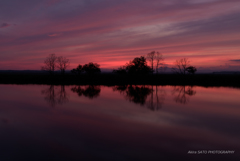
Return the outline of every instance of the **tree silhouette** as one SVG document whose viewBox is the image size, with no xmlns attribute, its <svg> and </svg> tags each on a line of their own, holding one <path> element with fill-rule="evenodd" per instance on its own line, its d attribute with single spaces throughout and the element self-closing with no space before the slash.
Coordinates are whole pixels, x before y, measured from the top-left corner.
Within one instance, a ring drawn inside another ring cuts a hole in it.
<svg viewBox="0 0 240 161">
<path fill-rule="evenodd" d="M 186 68 L 186 71 L 191 74 L 195 74 L 196 70 L 197 71 L 196 67 L 190 66 Z"/>
<path fill-rule="evenodd" d="M 154 68 L 154 59 L 156 58 L 155 51 L 153 51 L 147 54 L 147 58 L 150 62 L 152 71 L 153 74 Z"/>
<path fill-rule="evenodd" d="M 55 54 L 53 53 L 54 54 L 50 54 L 44 61 L 44 66 L 41 67 L 42 70 L 47 71 L 51 74 L 55 73 L 53 72 L 55 71 L 57 58 Z"/>
<path fill-rule="evenodd" d="M 62 75 L 63 73 L 64 75 L 65 71 L 70 64 L 69 59 L 68 59 L 64 57 L 61 56 L 57 58 L 57 66 L 60 70 Z"/>
<path fill-rule="evenodd" d="M 102 72 L 101 71 L 99 67 L 101 66 L 99 64 L 90 62 L 90 63 L 84 65 L 82 69 L 88 74 L 93 74 Z"/>
<path fill-rule="evenodd" d="M 126 69 L 128 73 L 133 74 L 147 74 L 151 72 L 152 71 L 150 67 L 147 65 L 146 58 L 142 56 L 139 58 L 140 57 L 133 58 L 135 59 L 131 61 L 126 65 Z"/>
<path fill-rule="evenodd" d="M 164 60 L 162 54 L 158 52 L 155 53 L 156 57 L 155 55 L 156 63 L 156 72 L 158 75 L 158 71 L 159 67 L 161 67 L 165 64 L 163 62 Z"/>
<path fill-rule="evenodd" d="M 83 72 L 83 68 L 82 65 L 79 64 L 77 68 L 75 69 L 73 69 L 70 71 L 74 74 L 78 74 L 79 75 Z"/>
<path fill-rule="evenodd" d="M 186 70 L 190 63 L 187 58 L 183 58 L 183 59 L 176 60 L 175 65 L 176 66 L 171 69 L 176 73 L 185 75 Z"/>
<path fill-rule="evenodd" d="M 155 67 L 156 70 L 157 75 L 158 73 L 158 71 L 159 67 L 164 65 L 163 61 L 163 57 L 161 53 L 153 51 L 147 54 L 147 58 L 150 62 L 152 71 L 153 73 Z M 154 64 L 156 64 L 155 66 L 154 68 Z M 156 61 L 155 63 L 153 62 Z"/>
</svg>

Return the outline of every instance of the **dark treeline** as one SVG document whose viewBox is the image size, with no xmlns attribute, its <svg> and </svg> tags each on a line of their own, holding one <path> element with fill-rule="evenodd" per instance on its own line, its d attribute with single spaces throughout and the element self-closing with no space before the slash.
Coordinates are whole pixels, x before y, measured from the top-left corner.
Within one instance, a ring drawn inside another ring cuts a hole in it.
<svg viewBox="0 0 240 161">
<path fill-rule="evenodd" d="M 240 75 L 238 74 L 227 75 L 213 74 L 195 74 L 197 68 L 191 65 L 190 66 L 190 62 L 187 58 L 177 59 L 172 68 L 173 74 L 167 74 L 159 73 L 159 70 L 164 69 L 165 65 L 164 60 L 162 54 L 158 52 L 153 51 L 148 53 L 146 57 L 143 56 L 137 57 L 115 70 L 111 73 L 101 73 L 100 66 L 99 64 L 91 62 L 87 64 L 83 65 L 79 64 L 76 68 L 72 69 L 70 73 L 64 71 L 68 68 L 70 63 L 68 59 L 62 56 L 58 57 L 54 54 L 50 54 L 45 60 L 42 69 L 46 72 L 41 74 L 33 73 L 25 73 L 17 72 L 13 73 L 7 72 L 0 72 L 0 84 L 38 84 L 71 85 L 187 85 L 194 86 L 192 85 L 205 86 L 221 86 L 240 87 Z M 56 68 L 60 70 L 60 72 L 55 72 Z M 151 62 L 149 67 L 147 61 Z"/>
<path fill-rule="evenodd" d="M 238 74 L 234 75 L 208 74 L 187 75 L 171 74 L 150 74 L 146 76 L 138 75 L 129 75 L 131 74 L 122 75 L 110 73 L 106 73 L 91 75 L 85 74 L 77 75 L 69 73 L 65 73 L 65 77 L 60 74 L 55 74 L 54 76 L 47 74 L 39 74 L 13 73 L 15 74 L 7 73 L 0 73 L 0 84 L 32 84 L 65 85 L 132 85 L 186 85 L 195 86 L 193 85 L 202 86 L 217 86 L 240 87 L 240 75 Z"/>
</svg>

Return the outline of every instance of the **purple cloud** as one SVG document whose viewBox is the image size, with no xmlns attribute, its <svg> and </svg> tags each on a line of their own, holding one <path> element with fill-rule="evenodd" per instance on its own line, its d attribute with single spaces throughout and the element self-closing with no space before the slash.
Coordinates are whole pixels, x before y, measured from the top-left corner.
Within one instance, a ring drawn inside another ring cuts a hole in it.
<svg viewBox="0 0 240 161">
<path fill-rule="evenodd" d="M 235 60 L 231 60 L 229 61 L 240 62 L 240 59 L 233 59 Z"/>
<path fill-rule="evenodd" d="M 10 26 L 10 24 L 6 23 L 2 23 L 0 26 L 0 28 L 5 28 Z"/>
</svg>

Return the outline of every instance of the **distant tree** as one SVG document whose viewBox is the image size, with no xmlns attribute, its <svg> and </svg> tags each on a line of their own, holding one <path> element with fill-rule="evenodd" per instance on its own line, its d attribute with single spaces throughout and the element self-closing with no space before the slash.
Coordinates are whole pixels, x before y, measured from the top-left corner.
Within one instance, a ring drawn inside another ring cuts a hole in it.
<svg viewBox="0 0 240 161">
<path fill-rule="evenodd" d="M 71 70 L 72 73 L 74 74 L 78 74 L 79 75 L 83 72 L 83 68 L 82 65 L 79 64 L 77 68 Z"/>
<path fill-rule="evenodd" d="M 176 60 L 175 65 L 176 66 L 171 69 L 176 73 L 180 74 L 184 74 L 185 75 L 186 70 L 190 63 L 187 58 L 183 58 L 183 59 Z"/>
<path fill-rule="evenodd" d="M 128 73 L 133 74 L 147 74 L 152 72 L 151 68 L 147 65 L 146 58 L 142 56 L 139 58 L 140 57 L 133 58 L 135 59 L 131 61 L 127 64 L 126 65 L 126 69 Z"/>
<path fill-rule="evenodd" d="M 84 71 L 88 74 L 93 74 L 102 72 L 101 71 L 99 67 L 101 66 L 99 64 L 90 62 L 90 63 L 84 65 L 82 69 L 84 70 L 82 71 Z"/>
<path fill-rule="evenodd" d="M 115 70 L 113 70 L 113 73 L 118 74 L 126 74 L 127 72 L 126 67 L 124 66 L 121 67 Z"/>
<path fill-rule="evenodd" d="M 156 58 L 156 54 L 155 53 L 157 52 L 153 51 L 147 54 L 147 59 L 150 61 L 152 72 L 154 71 L 154 61 Z"/>
<path fill-rule="evenodd" d="M 196 67 L 192 66 L 190 66 L 186 68 L 186 71 L 191 74 L 195 74 L 196 70 L 197 71 Z"/>
<path fill-rule="evenodd" d="M 66 57 L 59 56 L 57 59 L 57 66 L 60 70 L 62 75 L 63 73 L 64 75 L 65 71 L 70 64 L 69 59 L 65 58 Z"/>
<path fill-rule="evenodd" d="M 154 51 L 153 51 L 147 54 L 147 60 L 150 62 L 151 66 L 152 72 L 154 72 L 154 68 L 156 69 L 156 73 L 158 74 L 158 71 L 159 67 L 160 67 L 164 65 L 163 61 L 163 57 L 161 53 Z M 154 66 L 154 64 L 156 64 L 155 67 Z"/>
<path fill-rule="evenodd" d="M 158 52 L 155 53 L 156 65 L 156 72 L 158 75 L 158 71 L 159 67 L 164 65 L 163 60 L 164 60 L 162 54 Z"/>
<path fill-rule="evenodd" d="M 47 71 L 49 71 L 51 75 L 52 74 L 53 74 L 56 67 L 56 63 L 57 59 L 56 55 L 53 53 L 54 54 L 50 54 L 44 61 L 44 67 L 43 65 L 41 69 Z"/>
</svg>

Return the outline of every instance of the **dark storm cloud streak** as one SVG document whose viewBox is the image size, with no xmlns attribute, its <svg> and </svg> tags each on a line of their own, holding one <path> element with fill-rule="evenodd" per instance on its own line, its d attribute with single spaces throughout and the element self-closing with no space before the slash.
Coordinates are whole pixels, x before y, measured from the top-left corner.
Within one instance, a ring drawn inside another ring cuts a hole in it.
<svg viewBox="0 0 240 161">
<path fill-rule="evenodd" d="M 5 28 L 10 26 L 10 24 L 6 23 L 2 23 L 0 26 L 0 28 Z"/>
</svg>

